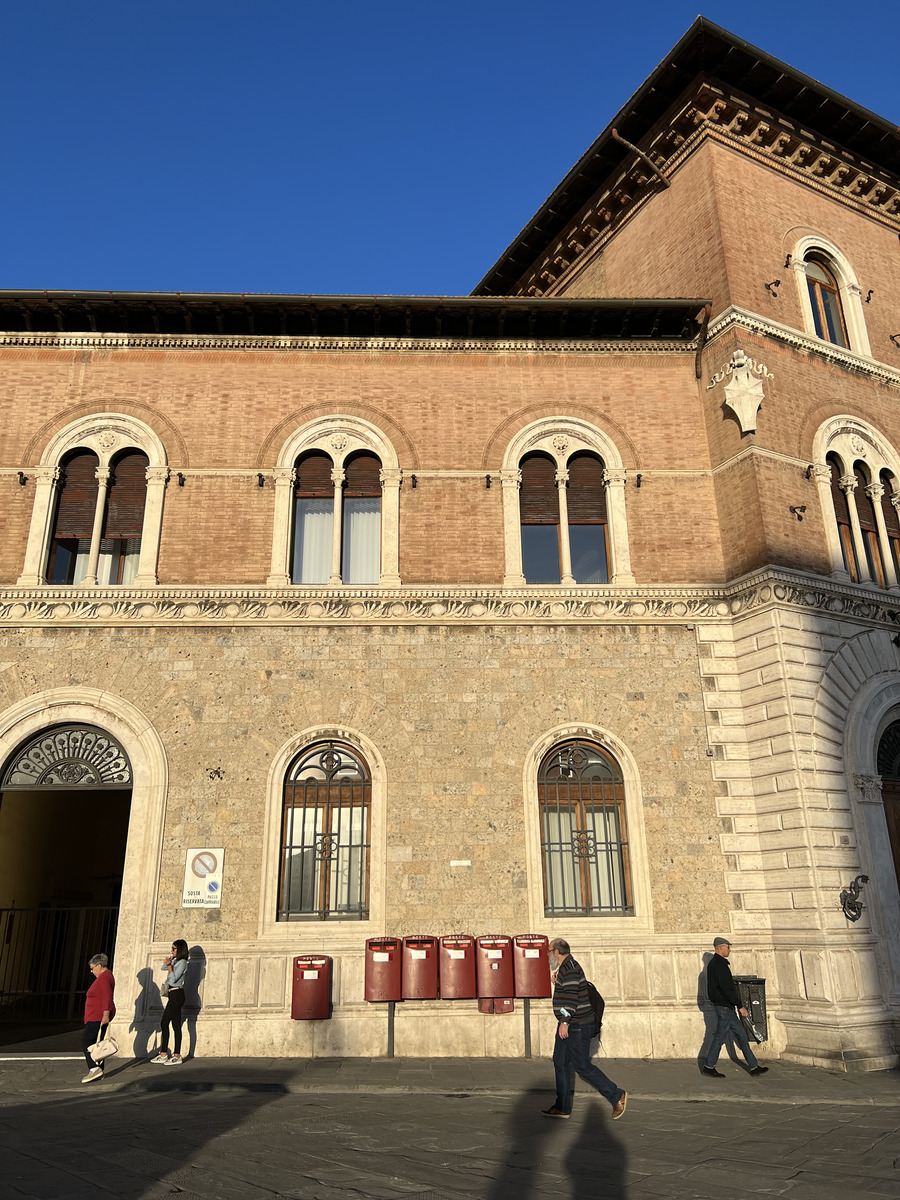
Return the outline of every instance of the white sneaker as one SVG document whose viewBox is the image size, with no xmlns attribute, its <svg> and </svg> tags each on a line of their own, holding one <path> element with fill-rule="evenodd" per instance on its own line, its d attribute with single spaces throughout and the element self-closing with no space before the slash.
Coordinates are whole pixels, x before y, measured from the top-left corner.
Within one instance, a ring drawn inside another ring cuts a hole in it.
<svg viewBox="0 0 900 1200">
<path fill-rule="evenodd" d="M 167 1065 L 181 1065 L 183 1061 L 181 1054 L 175 1054 L 167 1059 Z"/>
<path fill-rule="evenodd" d="M 169 1056 L 167 1052 L 159 1052 L 156 1056 L 149 1060 L 153 1064 L 164 1064 L 169 1062 Z"/>
<path fill-rule="evenodd" d="M 87 1083 L 102 1077 L 103 1075 L 103 1068 L 99 1065 L 90 1069 L 86 1075 L 81 1080 L 82 1083 Z"/>
</svg>

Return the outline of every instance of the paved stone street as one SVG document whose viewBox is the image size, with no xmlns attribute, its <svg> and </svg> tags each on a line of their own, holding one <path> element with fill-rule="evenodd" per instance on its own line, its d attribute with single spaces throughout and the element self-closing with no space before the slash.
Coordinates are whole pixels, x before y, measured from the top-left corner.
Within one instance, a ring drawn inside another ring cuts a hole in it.
<svg viewBox="0 0 900 1200">
<path fill-rule="evenodd" d="M 731 1062 L 724 1081 L 706 1081 L 691 1063 L 603 1063 L 610 1075 L 631 1088 L 627 1114 L 613 1124 L 608 1107 L 579 1083 L 574 1116 L 569 1122 L 546 1120 L 537 1111 L 551 1103 L 552 1068 L 548 1062 L 433 1060 L 256 1060 L 210 1060 L 165 1069 L 132 1061 L 110 1064 L 109 1077 L 98 1084 L 78 1085 L 81 1068 L 75 1061 L 0 1061 L 0 1197 L 81 1200 L 114 1197 L 145 1200 L 168 1195 L 245 1200 L 282 1196 L 318 1200 L 527 1200 L 531 1197 L 659 1199 L 782 1196 L 795 1200 L 842 1200 L 861 1195 L 897 1197 L 900 1186 L 900 1082 L 895 1072 L 853 1077 L 775 1064 L 766 1079 L 750 1079 Z"/>
</svg>

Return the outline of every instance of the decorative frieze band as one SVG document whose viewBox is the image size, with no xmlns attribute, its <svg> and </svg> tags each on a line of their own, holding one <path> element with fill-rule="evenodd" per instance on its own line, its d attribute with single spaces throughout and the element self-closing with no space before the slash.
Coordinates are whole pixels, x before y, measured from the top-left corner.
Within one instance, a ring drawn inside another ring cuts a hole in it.
<svg viewBox="0 0 900 1200">
<path fill-rule="evenodd" d="M 482 588 L 313 588 L 309 587 L 211 588 L 38 587 L 8 588 L 0 591 L 0 626 L 57 625 L 114 626 L 129 625 L 304 624 L 493 623 L 676 623 L 726 621 L 766 606 L 787 606 L 820 614 L 891 626 L 900 626 L 900 596 L 847 583 L 836 583 L 798 572 L 762 571 L 724 588 L 613 586 Z"/>
</svg>

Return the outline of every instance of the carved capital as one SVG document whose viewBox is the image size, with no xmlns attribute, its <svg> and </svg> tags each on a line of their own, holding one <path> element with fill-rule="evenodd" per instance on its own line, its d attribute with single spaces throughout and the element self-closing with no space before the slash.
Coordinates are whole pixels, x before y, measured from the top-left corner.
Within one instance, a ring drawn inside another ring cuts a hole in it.
<svg viewBox="0 0 900 1200">
<path fill-rule="evenodd" d="M 839 478 L 839 486 L 848 496 L 855 492 L 858 482 L 857 477 L 853 474 L 847 474 Z"/>
<path fill-rule="evenodd" d="M 854 776 L 854 781 L 860 793 L 860 803 L 877 804 L 882 804 L 882 778 L 878 775 L 861 775 Z"/>
<path fill-rule="evenodd" d="M 49 486 L 58 482 L 61 475 L 61 468 L 58 466 L 39 466 L 34 468 L 31 472 L 37 486 Z"/>
<path fill-rule="evenodd" d="M 812 473 L 817 482 L 824 482 L 830 486 L 831 478 L 831 467 L 827 464 L 818 463 L 813 465 Z"/>
<path fill-rule="evenodd" d="M 165 485 L 170 477 L 170 468 L 166 466 L 164 467 L 150 467 L 146 468 L 145 475 L 148 485 L 153 484 L 160 484 Z"/>
<path fill-rule="evenodd" d="M 383 487 L 399 487 L 403 477 L 403 473 L 401 469 L 397 468 L 381 468 L 379 472 L 379 479 Z"/>
<path fill-rule="evenodd" d="M 107 467 L 97 467 L 95 470 L 95 476 L 99 483 L 103 484 L 107 484 L 112 473 L 111 469 Z"/>
<path fill-rule="evenodd" d="M 868 485 L 865 489 L 866 495 L 875 503 L 880 503 L 884 493 L 884 486 L 880 483 L 875 483 Z"/>
<path fill-rule="evenodd" d="M 624 489 L 626 480 L 626 471 L 622 468 L 605 468 L 603 474 L 603 483 L 608 487 L 614 487 Z"/>
<path fill-rule="evenodd" d="M 276 488 L 288 486 L 292 486 L 296 480 L 296 468 L 276 467 L 272 472 Z"/>
<path fill-rule="evenodd" d="M 345 474 L 343 470 L 338 468 L 336 468 L 331 471 L 331 479 L 336 488 L 344 484 L 345 478 Z"/>
<path fill-rule="evenodd" d="M 555 479 L 558 487 L 565 487 L 569 480 L 569 474 L 567 470 L 557 470 L 555 474 Z"/>
<path fill-rule="evenodd" d="M 522 479 L 522 472 L 518 469 L 502 469 L 500 473 L 502 487 L 506 488 L 509 487 L 517 490 L 520 487 Z"/>
</svg>

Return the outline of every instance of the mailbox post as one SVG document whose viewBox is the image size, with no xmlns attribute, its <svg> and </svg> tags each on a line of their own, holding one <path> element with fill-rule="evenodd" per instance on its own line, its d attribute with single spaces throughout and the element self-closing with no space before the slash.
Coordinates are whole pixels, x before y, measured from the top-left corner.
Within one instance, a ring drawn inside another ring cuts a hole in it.
<svg viewBox="0 0 900 1200">
<path fill-rule="evenodd" d="M 402 969 L 401 942 L 399 938 L 379 938 L 366 940 L 365 956 L 364 999 L 368 1002 L 388 1002 L 387 1058 L 394 1058 L 394 1031 L 395 1001 L 402 999 Z"/>
</svg>

